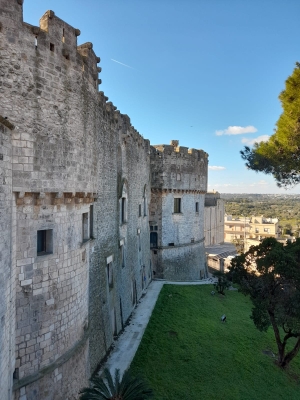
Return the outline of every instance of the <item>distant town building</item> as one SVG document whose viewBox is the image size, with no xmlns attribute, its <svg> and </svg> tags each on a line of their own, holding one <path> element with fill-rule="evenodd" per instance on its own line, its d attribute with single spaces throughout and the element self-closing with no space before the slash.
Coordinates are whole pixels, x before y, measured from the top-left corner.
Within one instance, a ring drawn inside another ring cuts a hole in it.
<svg viewBox="0 0 300 400">
<path fill-rule="evenodd" d="M 232 218 L 232 215 L 225 215 L 224 224 L 224 242 L 230 242 L 239 240 L 244 241 L 245 245 L 244 250 L 247 251 L 250 246 L 259 244 L 260 240 L 269 237 L 279 238 L 279 220 L 276 218 L 265 218 L 262 216 L 242 217 L 238 218 Z"/>
</svg>

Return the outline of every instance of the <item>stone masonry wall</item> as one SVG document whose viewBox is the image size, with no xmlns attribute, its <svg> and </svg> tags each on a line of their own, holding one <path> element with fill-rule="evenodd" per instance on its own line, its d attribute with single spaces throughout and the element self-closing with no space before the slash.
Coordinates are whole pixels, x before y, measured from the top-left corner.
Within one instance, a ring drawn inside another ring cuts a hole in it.
<svg viewBox="0 0 300 400">
<path fill-rule="evenodd" d="M 191 280 L 203 278 L 205 274 L 204 239 L 203 233 L 204 225 L 204 195 L 207 189 L 207 154 L 203 151 L 178 146 L 178 141 L 172 141 L 170 145 L 156 145 L 151 148 L 151 188 L 152 192 L 150 212 L 150 228 L 153 234 L 157 233 L 157 247 L 152 249 L 152 262 L 156 277 L 172 280 Z M 179 199 L 180 205 L 180 210 L 175 210 L 174 199 Z"/>
<path fill-rule="evenodd" d="M 15 261 L 12 252 L 11 267 L 16 274 L 16 356 L 14 382 L 17 397 L 25 398 L 41 398 L 50 378 L 53 394 L 61 385 L 60 379 L 65 382 L 77 379 L 78 385 L 86 385 L 89 371 L 86 355 L 89 341 L 85 338 L 88 328 L 88 296 L 89 264 L 91 243 L 83 238 L 83 214 L 88 215 L 97 189 L 97 176 L 98 161 L 97 146 L 99 131 L 99 118 L 94 118 L 99 103 L 97 58 L 93 52 L 91 43 L 76 48 L 76 37 L 80 32 L 58 18 L 50 11 L 43 16 L 39 28 L 22 23 L 22 3 L 18 0 L 0 1 L 1 100 L 2 114 L 14 123 L 15 128 L 12 132 L 12 192 L 16 193 L 15 204 L 11 206 L 12 218 L 16 220 Z M 79 347 L 85 339 L 85 350 L 82 356 L 84 373 L 76 377 L 74 368 L 63 368 L 63 363 L 67 360 L 72 363 L 72 357 L 78 363 Z M 38 231 L 47 232 L 47 248 L 43 255 L 37 253 Z M 62 372 L 55 374 L 55 379 L 51 380 L 50 373 L 62 367 Z"/>
<path fill-rule="evenodd" d="M 122 115 L 103 93 L 98 91 L 99 58 L 95 55 L 91 42 L 77 46 L 77 38 L 80 32 L 48 11 L 42 16 L 39 27 L 23 23 L 22 0 L 0 0 L 0 194 L 1 198 L 0 221 L 1 230 L 0 243 L 0 346 L 1 400 L 76 399 L 80 388 L 87 385 L 87 380 L 106 355 L 152 278 L 152 268 L 157 277 L 186 280 L 202 278 L 204 265 L 203 234 L 203 211 L 207 180 L 207 154 L 201 150 L 178 147 L 178 142 L 154 147 L 137 132 L 126 115 Z M 158 233 L 158 246 L 150 252 L 149 237 L 152 232 Z M 182 212 L 174 214 L 174 197 L 181 197 Z"/>
<path fill-rule="evenodd" d="M 96 240 L 95 251 L 92 255 L 90 275 L 90 347 L 91 371 L 95 370 L 99 362 L 103 358 L 113 342 L 113 336 L 119 333 L 128 319 L 137 300 L 142 295 L 142 278 L 144 270 L 147 270 L 147 278 L 144 282 L 145 287 L 149 282 L 150 255 L 149 242 L 148 211 L 139 218 L 139 204 L 143 205 L 144 192 L 148 203 L 150 196 L 149 169 L 149 142 L 144 140 L 130 124 L 129 118 L 120 114 L 111 103 L 100 103 L 102 111 L 101 132 L 99 147 L 98 199 L 95 205 L 95 234 Z M 126 191 L 126 219 L 121 221 L 121 212 L 122 196 Z M 110 261 L 113 275 L 111 286 L 108 281 L 108 261 Z M 134 284 L 137 289 L 134 297 L 132 293 Z"/>
<path fill-rule="evenodd" d="M 15 324 L 15 289 L 14 285 L 15 277 L 15 272 L 12 266 L 11 260 L 12 256 L 15 227 L 14 221 L 12 217 L 12 205 L 13 201 L 12 186 L 12 173 L 11 166 L 12 148 L 11 139 L 13 126 L 1 116 L 0 129 L 0 377 L 0 392 L 7 398 L 11 397 L 13 371 L 15 359 L 14 348 L 15 336 L 14 338 Z"/>
</svg>

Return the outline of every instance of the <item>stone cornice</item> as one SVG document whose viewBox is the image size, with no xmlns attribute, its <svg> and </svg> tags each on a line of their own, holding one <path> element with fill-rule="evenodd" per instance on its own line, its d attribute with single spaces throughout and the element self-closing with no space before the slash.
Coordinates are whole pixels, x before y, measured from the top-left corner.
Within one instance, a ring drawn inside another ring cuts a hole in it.
<svg viewBox="0 0 300 400">
<path fill-rule="evenodd" d="M 182 194 L 186 193 L 193 194 L 205 194 L 208 192 L 204 190 L 194 189 L 178 189 L 172 188 L 174 189 L 168 188 L 151 188 L 151 193 L 166 193 L 164 194 L 171 193 L 178 193 Z"/>
<path fill-rule="evenodd" d="M 38 205 L 36 206 L 47 204 L 53 205 L 70 204 L 74 203 L 77 204 L 86 204 L 93 203 L 98 197 L 96 193 L 90 192 L 35 192 L 28 192 L 16 191 L 16 204 L 19 205 Z"/>
</svg>

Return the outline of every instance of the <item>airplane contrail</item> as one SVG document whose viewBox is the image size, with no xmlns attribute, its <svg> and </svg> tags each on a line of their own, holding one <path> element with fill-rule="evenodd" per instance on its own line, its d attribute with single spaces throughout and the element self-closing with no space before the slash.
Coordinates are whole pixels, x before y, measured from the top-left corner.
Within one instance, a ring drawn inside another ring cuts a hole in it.
<svg viewBox="0 0 300 400">
<path fill-rule="evenodd" d="M 114 59 L 110 59 L 113 61 L 122 65 L 131 69 L 135 69 L 134 68 L 130 66 L 118 61 Z"/>
</svg>

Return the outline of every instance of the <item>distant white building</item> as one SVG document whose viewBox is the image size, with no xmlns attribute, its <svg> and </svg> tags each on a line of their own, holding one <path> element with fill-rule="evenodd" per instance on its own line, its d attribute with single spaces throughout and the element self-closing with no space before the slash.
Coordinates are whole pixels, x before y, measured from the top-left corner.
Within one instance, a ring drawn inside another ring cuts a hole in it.
<svg viewBox="0 0 300 400">
<path fill-rule="evenodd" d="M 224 242 L 231 242 L 235 240 L 245 240 L 245 251 L 247 251 L 251 245 L 257 245 L 263 239 L 267 237 L 273 237 L 277 239 L 279 236 L 279 220 L 276 218 L 265 218 L 262 216 L 257 216 L 236 218 L 232 218 L 232 215 L 225 215 L 224 224 Z M 246 244 L 249 242 L 249 245 Z"/>
</svg>

